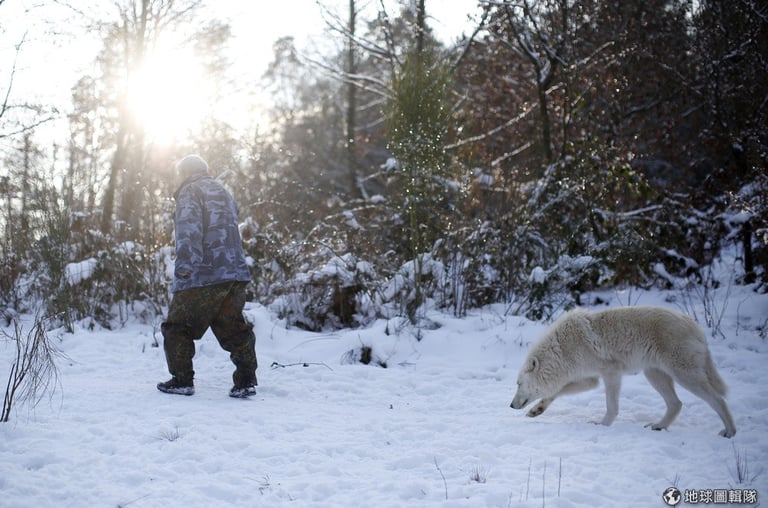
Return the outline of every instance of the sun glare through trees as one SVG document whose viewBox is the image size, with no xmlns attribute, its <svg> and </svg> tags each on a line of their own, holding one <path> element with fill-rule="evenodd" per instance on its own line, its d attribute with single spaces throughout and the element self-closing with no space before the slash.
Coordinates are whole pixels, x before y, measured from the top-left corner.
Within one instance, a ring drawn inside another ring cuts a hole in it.
<svg viewBox="0 0 768 508">
<path fill-rule="evenodd" d="M 212 86 L 202 64 L 190 49 L 168 45 L 159 45 L 151 51 L 137 68 L 131 70 L 131 75 L 127 83 L 127 102 L 129 110 L 144 131 L 148 141 L 160 144 L 166 144 L 176 141 L 183 141 L 192 129 L 200 123 L 210 109 L 214 106 Z"/>
</svg>

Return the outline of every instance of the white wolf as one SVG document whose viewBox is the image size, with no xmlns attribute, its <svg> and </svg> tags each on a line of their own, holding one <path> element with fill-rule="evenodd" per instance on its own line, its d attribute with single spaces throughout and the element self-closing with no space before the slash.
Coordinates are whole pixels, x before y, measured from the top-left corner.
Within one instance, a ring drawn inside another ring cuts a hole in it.
<svg viewBox="0 0 768 508">
<path fill-rule="evenodd" d="M 674 381 L 704 400 L 717 412 L 726 427 L 719 434 L 728 438 L 735 435 L 736 427 L 725 400 L 726 386 L 716 369 L 707 346 L 706 339 L 700 327 L 690 317 L 659 307 L 625 307 L 594 312 L 578 309 L 567 313 L 552 325 L 545 335 L 531 347 L 517 380 L 517 391 L 511 404 L 512 408 L 521 409 L 534 400 L 541 399 L 526 415 L 532 417 L 542 414 L 558 396 L 587 390 L 597 386 L 599 376 L 604 380 L 606 399 L 606 412 L 600 424 L 610 425 L 618 414 L 618 403 L 622 374 L 642 371 L 650 383 L 661 395 L 666 403 L 666 412 L 659 422 L 647 424 L 654 430 L 666 429 L 679 414 L 682 404 L 675 392 Z"/>
</svg>

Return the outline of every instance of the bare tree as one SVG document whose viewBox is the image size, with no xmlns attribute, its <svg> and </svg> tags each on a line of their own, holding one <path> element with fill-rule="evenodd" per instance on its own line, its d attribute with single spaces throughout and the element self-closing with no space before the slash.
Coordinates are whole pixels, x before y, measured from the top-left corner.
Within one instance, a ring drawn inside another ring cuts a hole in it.
<svg viewBox="0 0 768 508">
<path fill-rule="evenodd" d="M 201 5 L 202 0 L 116 0 L 115 5 L 119 18 L 118 22 L 109 24 L 103 52 L 100 58 L 105 66 L 105 79 L 109 79 L 110 75 L 122 78 L 124 83 L 130 82 L 133 74 L 137 72 L 147 53 L 157 42 L 163 31 L 169 30 L 188 19 L 193 11 Z M 121 205 L 116 218 L 132 226 L 136 235 L 143 215 L 135 212 L 143 205 L 144 173 L 147 158 L 144 129 L 129 106 L 127 88 L 114 91 L 112 107 L 116 110 L 114 126 L 116 132 L 109 176 L 103 199 L 102 232 L 111 233 L 115 216 L 117 188 L 122 188 Z"/>
<path fill-rule="evenodd" d="M 523 0 L 519 5 L 504 4 L 504 9 L 509 28 L 522 56 L 528 60 L 533 69 L 533 77 L 537 95 L 540 115 L 541 144 L 546 164 L 551 164 L 554 160 L 549 94 L 559 67 L 568 64 L 564 59 L 563 48 L 568 30 L 569 2 L 564 0 L 556 0 L 549 2 L 533 2 Z"/>
</svg>

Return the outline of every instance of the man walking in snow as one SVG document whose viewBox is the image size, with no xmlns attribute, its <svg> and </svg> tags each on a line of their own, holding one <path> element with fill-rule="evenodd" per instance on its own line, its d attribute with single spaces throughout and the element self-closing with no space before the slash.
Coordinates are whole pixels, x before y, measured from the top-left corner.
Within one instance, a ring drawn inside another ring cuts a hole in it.
<svg viewBox="0 0 768 508">
<path fill-rule="evenodd" d="M 237 222 L 237 207 L 232 196 L 221 184 L 209 175 L 207 161 L 196 155 L 187 155 L 175 166 L 182 182 L 175 194 L 176 208 L 174 221 L 176 254 L 172 299 L 167 318 L 161 327 L 167 363 L 172 379 L 157 384 L 158 390 L 169 394 L 194 395 L 194 382 L 193 357 L 195 353 L 195 340 L 200 340 L 210 326 L 222 349 L 228 351 L 235 368 L 230 396 L 241 398 L 257 393 L 255 339 L 251 324 L 246 321 L 242 313 L 246 298 L 246 285 L 251 279 L 246 263 Z"/>
</svg>

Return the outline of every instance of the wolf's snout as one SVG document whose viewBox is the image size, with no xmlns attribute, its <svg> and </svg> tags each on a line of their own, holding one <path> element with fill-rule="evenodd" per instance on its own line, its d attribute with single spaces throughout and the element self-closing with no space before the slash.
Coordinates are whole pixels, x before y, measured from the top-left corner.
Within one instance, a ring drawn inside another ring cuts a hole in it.
<svg viewBox="0 0 768 508">
<path fill-rule="evenodd" d="M 510 405 L 511 408 L 516 409 L 520 409 L 524 407 L 528 404 L 528 399 L 521 401 L 516 397 L 515 398 Z"/>
</svg>

